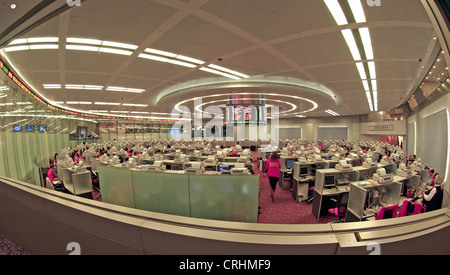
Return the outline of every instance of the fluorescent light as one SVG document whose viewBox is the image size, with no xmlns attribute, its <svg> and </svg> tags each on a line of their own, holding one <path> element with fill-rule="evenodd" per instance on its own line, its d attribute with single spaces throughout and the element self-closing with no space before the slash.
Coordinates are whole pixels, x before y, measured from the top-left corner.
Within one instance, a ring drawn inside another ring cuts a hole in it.
<svg viewBox="0 0 450 275">
<path fill-rule="evenodd" d="M 68 38 L 65 40 L 69 43 L 89 44 L 94 45 L 101 45 L 102 41 L 100 40 L 95 39 L 77 38 Z"/>
<path fill-rule="evenodd" d="M 356 63 L 357 68 L 359 72 L 361 79 L 367 79 L 367 78 L 364 66 L 362 62 L 357 62 L 359 63 Z"/>
<path fill-rule="evenodd" d="M 129 113 L 133 114 L 149 114 L 149 112 L 145 112 L 144 112 L 133 111 Z"/>
<path fill-rule="evenodd" d="M 176 58 L 179 59 L 187 61 L 192 63 L 199 64 L 200 64 L 200 65 L 205 63 L 206 62 L 196 59 L 181 55 L 177 55 Z"/>
<path fill-rule="evenodd" d="M 128 88 L 124 91 L 126 92 L 135 93 L 141 93 L 145 91 L 145 89 L 138 89 L 132 88 Z"/>
<path fill-rule="evenodd" d="M 43 84 L 43 87 L 46 89 L 61 89 L 61 84 Z"/>
<path fill-rule="evenodd" d="M 376 75 L 375 62 L 371 61 L 372 62 L 368 62 L 368 64 L 370 76 L 371 79 L 376 79 Z"/>
<path fill-rule="evenodd" d="M 144 89 L 127 88 L 123 87 L 110 86 L 105 90 L 110 91 L 117 91 L 124 92 L 137 93 L 141 93 L 145 91 Z"/>
<path fill-rule="evenodd" d="M 147 48 L 146 47 L 145 52 L 161 55 L 169 57 L 176 57 L 177 55 L 177 54 L 169 52 L 159 50 L 155 49 Z"/>
<path fill-rule="evenodd" d="M 84 85 L 84 89 L 87 90 L 102 90 L 103 88 L 103 86 L 89 85 Z"/>
<path fill-rule="evenodd" d="M 116 103 L 106 102 L 96 102 L 93 104 L 98 105 L 120 105 L 120 103 Z"/>
<path fill-rule="evenodd" d="M 374 90 L 374 93 L 377 89 L 378 91 L 377 86 L 377 81 L 376 80 L 372 80 L 371 82 L 372 86 L 372 90 Z"/>
<path fill-rule="evenodd" d="M 83 89 L 84 87 L 84 85 L 72 84 L 66 84 L 65 87 L 65 89 Z"/>
<path fill-rule="evenodd" d="M 24 50 L 29 50 L 29 46 L 25 45 L 23 46 L 16 46 L 8 47 L 4 48 L 5 52 L 19 51 Z"/>
<path fill-rule="evenodd" d="M 103 41 L 102 44 L 104 46 L 108 46 L 122 48 L 128 49 L 135 50 L 139 47 L 138 46 L 130 44 L 116 42 L 108 41 Z"/>
<path fill-rule="evenodd" d="M 348 46 L 355 61 L 357 61 L 361 60 L 361 57 L 355 40 L 351 29 L 346 29 L 341 31 Z"/>
<path fill-rule="evenodd" d="M 96 52 L 100 49 L 97 47 L 91 46 L 75 45 L 66 45 L 66 49 L 71 50 L 77 50 L 88 51 L 92 51 Z"/>
<path fill-rule="evenodd" d="M 367 60 L 371 60 L 374 59 L 373 49 L 370 35 L 369 30 L 367 27 L 365 28 L 360 28 L 359 31 L 362 41 L 365 50 L 366 58 Z"/>
<path fill-rule="evenodd" d="M 208 67 L 210 67 L 214 69 L 230 73 L 238 76 L 244 78 L 249 78 L 249 76 L 238 72 L 236 71 L 231 70 L 224 67 L 218 66 L 213 64 L 209 64 Z"/>
<path fill-rule="evenodd" d="M 125 103 L 121 105 L 126 106 L 141 107 L 146 107 L 149 105 L 145 104 L 137 104 Z"/>
<path fill-rule="evenodd" d="M 129 113 L 129 111 L 109 111 L 112 113 Z"/>
<path fill-rule="evenodd" d="M 57 37 L 37 37 L 35 38 L 29 38 L 27 39 L 28 43 L 47 43 L 58 42 L 59 40 L 59 38 Z"/>
<path fill-rule="evenodd" d="M 344 13 L 340 5 L 337 0 L 324 0 L 327 6 L 335 20 L 338 26 L 339 25 L 344 25 L 348 24 L 348 22 Z"/>
<path fill-rule="evenodd" d="M 6 86 L 0 86 L 0 91 L 5 91 L 10 89 Z"/>
<path fill-rule="evenodd" d="M 197 67 L 198 66 L 190 63 L 189 63 L 176 60 L 169 60 L 168 63 L 182 66 L 193 68 Z"/>
<path fill-rule="evenodd" d="M 84 105 L 89 105 L 93 103 L 91 102 L 85 102 L 81 101 L 83 102 L 75 101 L 66 101 L 66 104 L 75 105 L 79 105 L 77 104 Z"/>
<path fill-rule="evenodd" d="M 348 2 L 352 11 L 353 15 L 355 19 L 356 23 L 362 23 L 366 22 L 366 19 L 363 7 L 360 0 L 348 0 Z"/>
<path fill-rule="evenodd" d="M 169 62 L 170 59 L 163 57 L 147 54 L 140 53 L 138 57 L 152 60 L 163 62 Z"/>
<path fill-rule="evenodd" d="M 364 88 L 365 91 L 369 91 L 370 90 L 369 85 L 367 80 L 364 80 L 362 81 Z"/>
<path fill-rule="evenodd" d="M 339 116 L 339 114 L 331 110 L 327 110 L 324 112 L 328 112 L 327 113 L 332 115 L 335 116 Z"/>
<path fill-rule="evenodd" d="M 99 50 L 101 52 L 116 54 L 123 55 L 128 55 L 128 56 L 132 54 L 133 52 L 125 50 L 116 49 L 110 48 L 100 47 Z"/>
<path fill-rule="evenodd" d="M 25 44 L 28 43 L 26 38 L 22 38 L 20 39 L 16 39 L 14 40 L 10 43 L 7 45 Z"/>
<path fill-rule="evenodd" d="M 57 49 L 60 47 L 56 44 L 38 44 L 36 45 L 30 45 L 29 48 L 32 49 Z"/>
<path fill-rule="evenodd" d="M 208 72 L 215 74 L 221 75 L 229 78 L 237 80 L 242 79 L 236 76 L 225 73 L 215 70 L 205 67 L 201 67 L 200 70 Z"/>
<path fill-rule="evenodd" d="M 124 87 L 120 87 L 110 86 L 105 90 L 110 91 L 124 91 L 127 89 Z"/>
</svg>

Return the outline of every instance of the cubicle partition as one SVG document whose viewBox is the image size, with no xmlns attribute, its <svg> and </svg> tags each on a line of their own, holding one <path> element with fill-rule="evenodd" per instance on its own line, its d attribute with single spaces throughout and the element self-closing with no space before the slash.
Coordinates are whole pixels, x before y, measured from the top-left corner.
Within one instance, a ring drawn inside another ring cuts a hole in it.
<svg viewBox="0 0 450 275">
<path fill-rule="evenodd" d="M 100 186 L 102 195 L 102 201 L 109 203 L 138 209 L 182 216 L 219 220 L 232 221 L 257 222 L 258 215 L 259 175 L 195 175 L 136 171 L 110 166 L 99 165 L 98 169 Z"/>
<path fill-rule="evenodd" d="M 450 254 L 450 212 L 448 208 L 417 215 L 379 221 L 301 225 L 262 224 L 254 223 L 218 221 L 164 214 L 129 208 L 83 198 L 5 178 L 0 178 L 0 233 L 32 254 L 68 254 L 74 252 L 68 244 L 79 244 L 79 253 L 83 255 L 126 254 L 225 255 L 255 255 L 350 254 L 358 254 L 367 255 L 374 252 L 382 255 L 395 254 Z"/>
</svg>

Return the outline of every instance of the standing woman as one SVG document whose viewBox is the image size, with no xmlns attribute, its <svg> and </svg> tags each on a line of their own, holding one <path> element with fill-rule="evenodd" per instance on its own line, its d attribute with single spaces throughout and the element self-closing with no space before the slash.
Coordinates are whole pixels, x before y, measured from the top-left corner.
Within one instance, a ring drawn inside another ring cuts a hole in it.
<svg viewBox="0 0 450 275">
<path fill-rule="evenodd" d="M 280 176 L 280 173 L 281 161 L 277 152 L 273 152 L 269 158 L 268 157 L 266 165 L 267 175 L 268 175 L 271 188 L 271 194 L 272 202 L 274 202 L 274 195 L 276 188 L 276 186 Z"/>
</svg>

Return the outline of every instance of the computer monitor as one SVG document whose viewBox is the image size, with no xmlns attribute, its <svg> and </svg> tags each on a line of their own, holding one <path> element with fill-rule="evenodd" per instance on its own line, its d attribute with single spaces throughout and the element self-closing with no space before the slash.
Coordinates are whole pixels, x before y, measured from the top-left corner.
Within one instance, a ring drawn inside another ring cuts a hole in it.
<svg viewBox="0 0 450 275">
<path fill-rule="evenodd" d="M 327 175 L 329 176 L 325 176 L 324 181 L 324 187 L 326 188 L 330 188 L 335 186 L 335 182 L 334 175 Z"/>
<path fill-rule="evenodd" d="M 308 175 L 308 171 L 307 167 L 301 167 L 300 170 L 300 176 L 307 175 Z"/>
<path fill-rule="evenodd" d="M 223 171 L 221 170 L 224 169 L 229 170 L 230 168 L 230 166 L 228 165 L 219 165 L 218 168 L 219 168 L 219 172 Z"/>
<path fill-rule="evenodd" d="M 294 160 L 288 160 L 287 163 L 287 168 L 293 168 L 294 166 Z"/>
</svg>

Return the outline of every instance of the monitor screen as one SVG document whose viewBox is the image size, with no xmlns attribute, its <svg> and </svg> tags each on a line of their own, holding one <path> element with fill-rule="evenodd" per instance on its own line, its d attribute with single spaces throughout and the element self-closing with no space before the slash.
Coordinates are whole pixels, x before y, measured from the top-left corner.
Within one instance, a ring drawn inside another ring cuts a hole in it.
<svg viewBox="0 0 450 275">
<path fill-rule="evenodd" d="M 13 127 L 13 131 L 16 132 L 21 132 L 22 131 L 22 127 L 19 125 L 14 125 Z"/>
<path fill-rule="evenodd" d="M 267 121 L 266 106 L 248 106 L 232 105 L 228 105 L 225 110 L 226 116 L 225 114 L 226 123 L 247 124 L 255 124 L 259 123 L 264 125 Z"/>
<path fill-rule="evenodd" d="M 294 165 L 294 160 L 288 160 L 287 163 L 287 168 L 292 168 Z"/>
<path fill-rule="evenodd" d="M 324 185 L 324 187 L 331 187 L 335 186 L 334 176 L 325 176 Z"/>
<path fill-rule="evenodd" d="M 223 171 L 221 170 L 224 169 L 229 170 L 230 168 L 230 166 L 228 165 L 219 165 L 219 172 Z"/>
<path fill-rule="evenodd" d="M 34 125 L 27 125 L 26 127 L 26 131 L 29 132 L 34 132 Z"/>
<path fill-rule="evenodd" d="M 308 174 L 308 170 L 307 167 L 301 167 L 300 170 L 300 175 L 307 175 Z"/>
<path fill-rule="evenodd" d="M 169 134 L 181 134 L 181 129 L 177 130 L 169 130 Z"/>
<path fill-rule="evenodd" d="M 39 132 L 46 132 L 47 130 L 47 126 L 45 125 L 39 125 Z"/>
</svg>

